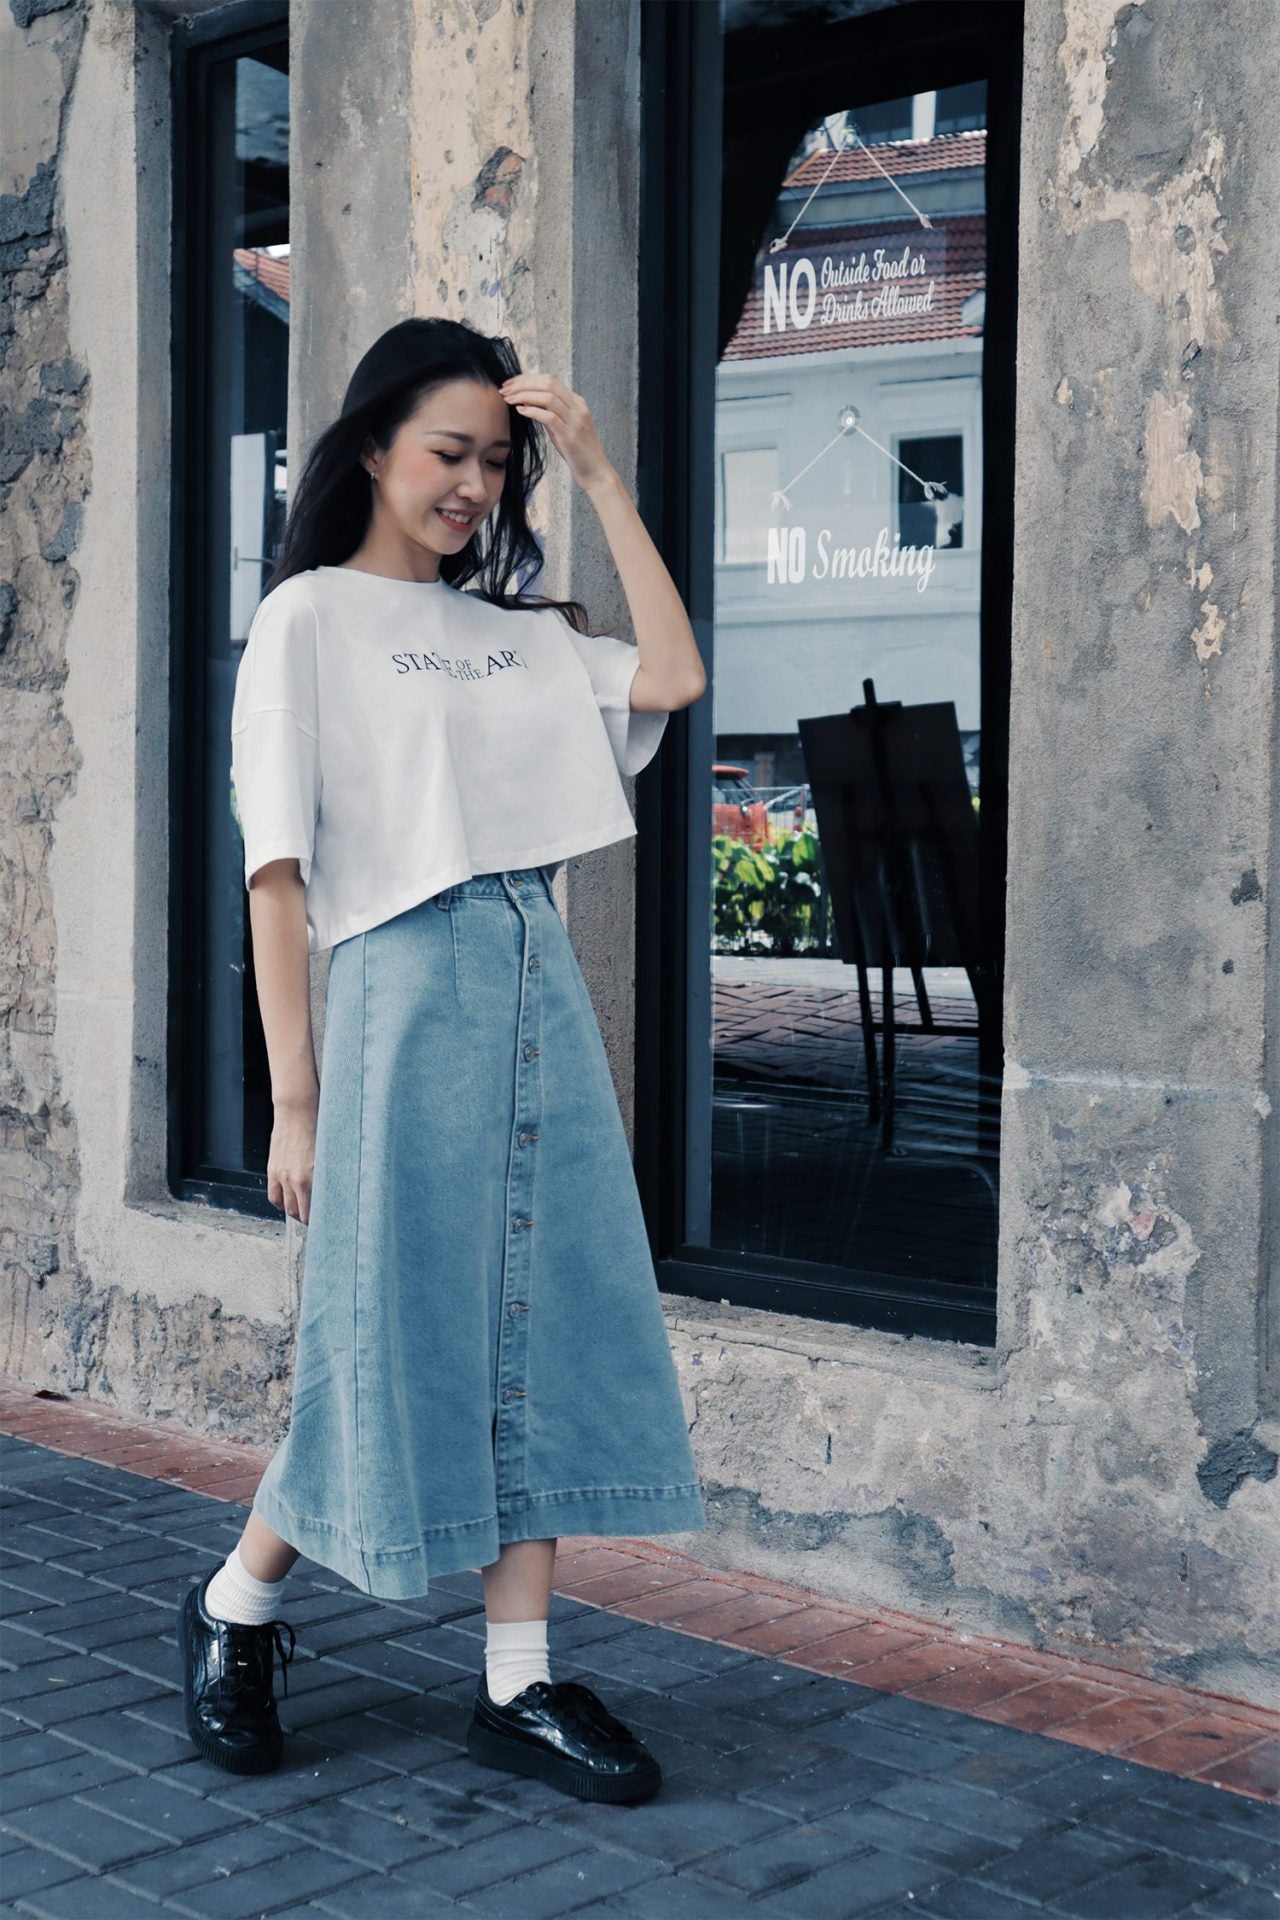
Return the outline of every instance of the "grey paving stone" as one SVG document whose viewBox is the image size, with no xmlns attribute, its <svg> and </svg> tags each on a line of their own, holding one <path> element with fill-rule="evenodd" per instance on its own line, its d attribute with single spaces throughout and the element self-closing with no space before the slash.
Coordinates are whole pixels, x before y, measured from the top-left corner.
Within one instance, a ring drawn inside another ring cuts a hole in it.
<svg viewBox="0 0 1280 1920">
<path fill-rule="evenodd" d="M 917 1701 L 908 1696 L 871 1692 L 870 1697 L 856 1710 L 870 1721 L 921 1734 L 928 1738 L 948 1741 L 973 1751 L 995 1744 L 1002 1744 L 1010 1734 L 1016 1739 L 1040 1738 L 953 1710 Z"/>
<path fill-rule="evenodd" d="M 49 1761 L 68 1757 L 73 1750 L 56 1734 L 35 1730 L 25 1730 L 6 1734 L 0 1741 L 0 1776 L 10 1776 L 44 1764 Z"/>
<path fill-rule="evenodd" d="M 1127 1920 L 1170 1920 L 1170 1916 L 1181 1914 L 1197 1900 L 1227 1885 L 1228 1876 L 1196 1863 L 1153 1853 L 1108 1872 L 1084 1885 L 1054 1896 L 1048 1904 L 1052 1912 L 1076 1916 L 1078 1920 L 1114 1920 L 1121 1915 Z"/>
<path fill-rule="evenodd" d="M 954 1743 L 940 1741 L 933 1744 L 945 1749 L 949 1747 L 951 1756 L 929 1769 L 937 1778 L 991 1789 L 1012 1791 L 1050 1808 L 1058 1806 L 1065 1782 L 1074 1775 L 1078 1785 L 1084 1776 L 1081 1750 L 1066 1743 L 1011 1730 L 1015 1739 L 1006 1745 L 1002 1742 L 956 1755 Z M 1096 1771 L 1100 1756 L 1090 1754 L 1084 1757 L 1084 1767 Z M 1119 1792 L 1120 1772 L 1112 1772 L 1112 1792 Z"/>
<path fill-rule="evenodd" d="M 24 1900 L 21 1910 L 24 1914 L 42 1916 L 44 1920 L 140 1920 L 137 1896 L 112 1880 L 95 1876 L 80 1876 L 28 1895 Z"/>
<path fill-rule="evenodd" d="M 49 1690 L 108 1679 L 112 1676 L 113 1668 L 93 1656 L 55 1650 L 52 1658 L 46 1648 L 44 1660 L 27 1662 L 21 1669 L 6 1674 L 1 1691 L 7 1705 L 13 1708 L 15 1703 L 48 1694 Z"/>
<path fill-rule="evenodd" d="M 405 1696 L 370 1710 L 371 1717 L 405 1733 L 421 1735 L 432 1740 L 445 1742 L 453 1753 L 459 1751 L 471 1709 L 436 1690 Z"/>
<path fill-rule="evenodd" d="M 498 1920 L 552 1920 L 563 1913 L 580 1911 L 585 1902 L 603 1899 L 611 1904 L 612 1897 L 648 1882 L 652 1876 L 651 1863 L 615 1852 L 588 1849 L 467 1895 L 466 1910 Z"/>
<path fill-rule="evenodd" d="M 95 1649 L 103 1661 L 123 1670 L 149 1678 L 162 1687 L 177 1689 L 181 1687 L 181 1664 L 175 1634 L 153 1632 L 149 1637 L 122 1641 L 111 1641 Z"/>
<path fill-rule="evenodd" d="M 843 1755 L 835 1760 L 822 1762 L 776 1782 L 745 1790 L 744 1797 L 796 1820 L 811 1821 L 842 1809 L 862 1805 L 874 1796 L 883 1798 L 894 1790 L 903 1778 L 902 1773 L 858 1755 Z"/>
<path fill-rule="evenodd" d="M 654 1650 L 651 1643 L 638 1644 L 633 1634 L 603 1638 L 575 1649 L 573 1664 L 578 1671 L 656 1691 L 669 1691 L 691 1683 L 695 1678 L 694 1669 Z"/>
<path fill-rule="evenodd" d="M 575 1920 L 582 1915 L 622 1916 L 624 1920 L 743 1920 L 744 1906 L 741 1893 L 713 1889 L 704 1882 L 681 1873 L 656 1878 L 575 1911 Z"/>
<path fill-rule="evenodd" d="M 326 1719 L 316 1731 L 327 1745 L 356 1754 L 383 1768 L 400 1773 L 423 1772 L 437 1762 L 452 1758 L 456 1751 L 456 1741 L 423 1732 L 415 1732 L 382 1719 L 375 1713 L 353 1713 L 334 1719 Z M 311 1737 L 304 1732 L 292 1735 L 295 1740 Z"/>
<path fill-rule="evenodd" d="M 436 1916 L 453 1915 L 468 1911 L 442 1895 L 436 1894 L 416 1880 L 410 1881 L 387 1875 L 349 1881 L 344 1888 L 321 1896 L 316 1903 L 321 1913 L 334 1916 L 339 1920 L 436 1920 Z"/>
<path fill-rule="evenodd" d="M 191 1916 L 193 1920 L 258 1920 L 258 1916 L 273 1913 L 278 1908 L 310 1899 L 315 1894 L 329 1895 L 365 1872 L 355 1862 L 345 1863 L 312 1847 L 273 1858 L 268 1869 L 253 1868 L 207 1884 L 186 1887 L 170 1896 L 169 1905 L 177 1912 Z"/>
<path fill-rule="evenodd" d="M 786 1732 L 725 1754 L 710 1754 L 685 1742 L 676 1743 L 668 1736 L 650 1736 L 648 1742 L 663 1766 L 664 1776 L 674 1785 L 719 1793 L 736 1793 L 777 1782 L 810 1769 L 821 1763 L 832 1764 L 842 1758 L 842 1749 L 826 1747 L 805 1735 Z"/>
<path fill-rule="evenodd" d="M 1214 1894 L 1209 1895 L 1188 1910 L 1190 1915 L 1203 1917 L 1203 1920 L 1275 1920 L 1279 1908 L 1276 1894 L 1268 1889 L 1228 1882 Z"/>
<path fill-rule="evenodd" d="M 300 1649 L 316 1656 L 351 1645 L 358 1645 L 381 1633 L 381 1615 L 367 1607 L 354 1611 L 348 1607 L 325 1618 L 307 1620 L 301 1608 L 296 1618 L 287 1608 L 282 1608 L 282 1616 L 294 1626 Z"/>
<path fill-rule="evenodd" d="M 858 1712 L 824 1720 L 813 1736 L 831 1749 L 859 1755 L 913 1776 L 946 1771 L 969 1763 L 977 1756 L 967 1753 L 959 1754 L 955 1743 L 871 1721 Z"/>
<path fill-rule="evenodd" d="M 50 1655 L 61 1645 L 73 1651 L 88 1652 L 103 1644 L 109 1644 L 114 1638 L 125 1639 L 136 1637 L 139 1619 L 144 1617 L 132 1596 L 120 1593 L 107 1593 L 78 1605 L 42 1608 L 40 1613 L 21 1621 L 24 1631 L 40 1633 L 51 1641 Z"/>
<path fill-rule="evenodd" d="M 128 1765 L 157 1771 L 188 1760 L 193 1751 L 185 1732 L 170 1726 L 159 1726 L 143 1713 L 126 1712 L 101 1713 L 61 1722 L 58 1728 L 59 1734 L 94 1752 L 103 1753 Z"/>
<path fill-rule="evenodd" d="M 1067 1765 L 1049 1771 L 1036 1780 L 1009 1782 L 1009 1789 L 1018 1802 L 1037 1807 L 1061 1819 L 1086 1817 L 1096 1808 L 1118 1806 L 1146 1792 L 1153 1777 L 1150 1769 L 1107 1756 L 1090 1754 Z M 950 1778 L 965 1777 L 964 1768 L 954 1770 Z M 990 1754 L 998 1756 L 1000 1749 L 992 1749 Z"/>
<path fill-rule="evenodd" d="M 295 1696 L 291 1687 L 288 1696 L 279 1700 L 279 1717 L 285 1729 L 312 1729 L 320 1731 L 328 1719 L 345 1717 L 354 1712 L 389 1709 L 417 1696 L 413 1691 L 394 1682 L 355 1674 Z"/>
<path fill-rule="evenodd" d="M 60 1754 L 46 1763 L 6 1777 L 0 1799 L 6 1813 L 58 1799 L 128 1776 L 125 1769 L 106 1757 L 64 1745 Z"/>
<path fill-rule="evenodd" d="M 1142 1856 L 1144 1849 L 1109 1838 L 1089 1828 L 1067 1827 L 1034 1838 L 1002 1859 L 992 1861 L 971 1871 L 968 1877 L 1025 1900 L 1043 1902 Z"/>
<path fill-rule="evenodd" d="M 1088 1825 L 1113 1836 L 1123 1836 L 1140 1843 L 1140 1851 L 1158 1849 L 1219 1867 L 1226 1873 L 1243 1880 L 1280 1875 L 1280 1810 L 1276 1810 L 1271 1836 L 1262 1831 L 1250 1835 L 1183 1809 L 1168 1808 L 1151 1801 L 1132 1799 L 1113 1809 L 1093 1811 Z"/>
<path fill-rule="evenodd" d="M 874 1849 L 819 1872 L 794 1887 L 767 1895 L 752 1904 L 761 1912 L 804 1920 L 849 1920 L 853 1916 L 870 1914 L 894 1897 L 910 1893 L 915 1897 L 940 1887 L 949 1876 L 935 1866 Z"/>
<path fill-rule="evenodd" d="M 441 1848 L 412 1869 L 411 1882 L 453 1899 L 464 1898 L 474 1891 L 508 1880 L 514 1875 L 584 1850 L 579 1839 L 546 1827 L 508 1821 L 502 1830 L 459 1846 Z M 405 1875 L 392 1875 L 403 1883 Z"/>
<path fill-rule="evenodd" d="M 859 1844 L 935 1864 L 959 1873 L 1006 1857 L 1012 1849 L 990 1836 L 980 1836 L 935 1822 L 921 1821 L 872 1802 L 858 1808 L 834 1812 L 826 1816 L 825 1824 Z"/>
<path fill-rule="evenodd" d="M 635 1629 L 637 1623 L 622 1616 L 598 1608 L 588 1608 L 585 1612 L 578 1614 L 561 1625 L 556 1634 L 555 1645 L 564 1652 L 602 1639 L 623 1635 Z"/>
<path fill-rule="evenodd" d="M 166 1556 L 182 1555 L 189 1558 L 197 1550 L 169 1542 L 149 1530 L 121 1527 L 110 1540 L 89 1538 L 66 1542 L 66 1551 L 60 1551 L 61 1563 L 91 1574 L 106 1569 L 124 1569 Z M 101 1516 L 74 1516 L 91 1530 L 95 1524 L 101 1525 Z"/>
<path fill-rule="evenodd" d="M 175 1850 L 170 1843 L 80 1801 L 69 1803 L 54 1799 L 31 1808 L 6 1811 L 6 1825 L 30 1844 L 45 1847 L 96 1873 L 155 1852 Z"/>
<path fill-rule="evenodd" d="M 66 1880 L 81 1878 L 82 1870 L 77 1865 L 44 1849 L 29 1845 L 7 1836 L 0 1836 L 0 1891 L 10 1901 Z"/>
<path fill-rule="evenodd" d="M 353 1642 L 333 1649 L 326 1657 L 326 1662 L 334 1671 L 335 1678 L 354 1672 L 393 1680 L 415 1691 L 421 1691 L 457 1677 L 457 1669 L 425 1654 L 380 1638 Z"/>
<path fill-rule="evenodd" d="M 1275 1804 L 1232 1792 L 1227 1789 L 1163 1774 L 1144 1767 L 1143 1773 L 1147 1782 L 1143 1797 L 1153 1803 L 1186 1811 L 1198 1818 L 1212 1821 L 1250 1833 L 1260 1833 L 1265 1837 L 1275 1837 L 1280 1811 Z"/>
<path fill-rule="evenodd" d="M 167 1900 L 186 1888 L 229 1878 L 246 1869 L 256 1869 L 298 1850 L 296 1840 L 268 1823 L 246 1822 L 239 1827 L 206 1840 L 167 1850 L 116 1869 L 112 1878 L 151 1900 Z M 146 1913 L 146 1907 L 136 1907 L 139 1915 Z"/>
<path fill-rule="evenodd" d="M 1002 1841 L 1011 1846 L 1023 1843 L 1061 1823 L 1057 1818 L 1011 1798 L 947 1780 L 900 1781 L 875 1795 L 877 1802 L 917 1819 L 934 1820 L 965 1832 Z"/>
<path fill-rule="evenodd" d="M 749 1651 L 696 1636 L 642 1624 L 633 1631 L 646 1643 L 656 1646 L 678 1664 L 701 1673 L 714 1674 L 748 1664 L 759 1656 Z"/>
<path fill-rule="evenodd" d="M 9 1711 L 29 1724 L 46 1728 L 71 1719 L 117 1707 L 125 1707 L 152 1696 L 156 1690 L 155 1682 L 116 1669 L 108 1672 L 108 1677 L 67 1687 L 58 1693 L 47 1687 L 40 1693 L 7 1703 Z"/>
<path fill-rule="evenodd" d="M 20 1569 L 7 1569 L 0 1581 L 0 1590 L 13 1599 L 15 1608 L 25 1605 L 29 1607 L 36 1601 L 73 1603 L 78 1600 L 91 1600 L 101 1596 L 102 1588 L 82 1575 L 63 1568 L 47 1567 L 35 1562 L 23 1564 Z"/>
<path fill-rule="evenodd" d="M 910 1902 L 888 1910 L 896 1915 L 904 1911 L 915 1912 L 926 1920 L 1031 1920 L 1032 1915 L 1043 1910 L 958 1876 L 933 1890 L 923 1892 Z M 1117 1914 L 1112 1920 L 1124 1920 L 1124 1916 Z"/>
<path fill-rule="evenodd" d="M 583 1842 L 613 1848 L 669 1868 L 682 1866 L 732 1847 L 742 1846 L 792 1824 L 770 1810 L 733 1798 L 688 1793 L 682 1796 L 661 1792 L 650 1800 L 621 1807 L 563 1796 L 561 1805 L 540 1816 L 542 1821 L 582 1837 Z"/>
<path fill-rule="evenodd" d="M 179 1845 L 233 1829 L 242 1815 L 174 1782 L 172 1776 L 143 1774 L 123 1777 L 78 1792 L 77 1803 L 133 1823 L 148 1832 Z"/>
<path fill-rule="evenodd" d="M 214 1555 L 201 1555 L 193 1549 L 167 1547 L 167 1543 L 152 1541 L 150 1556 L 111 1566 L 81 1561 L 76 1569 L 103 1587 L 139 1594 L 157 1594 L 162 1588 L 167 1596 L 171 1589 L 175 1594 L 218 1563 Z"/>
<path fill-rule="evenodd" d="M 788 1822 L 769 1833 L 698 1862 L 687 1870 L 691 1875 L 720 1886 L 733 1887 L 748 1895 L 781 1888 L 866 1848 L 865 1844 L 837 1831 L 835 1827 L 819 1822 L 796 1824 Z"/>
<path fill-rule="evenodd" d="M 801 1668 L 759 1657 L 752 1661 L 686 1679 L 679 1691 L 680 1700 L 744 1715 L 766 1717 L 771 1724 L 796 1724 L 796 1714 L 832 1717 L 850 1710 L 843 1683 Z"/>
<path fill-rule="evenodd" d="M 365 1868 L 385 1872 L 420 1860 L 449 1847 L 447 1842 L 401 1828 L 376 1815 L 347 1804 L 344 1800 L 331 1798 L 319 1803 L 311 1803 L 277 1813 L 266 1824 L 291 1836 L 295 1847 L 305 1842 L 353 1860 Z"/>
<path fill-rule="evenodd" d="M 283 1765 L 275 1771 L 260 1776 L 236 1776 L 207 1761 L 201 1763 L 201 1770 L 209 1777 L 205 1789 L 211 1799 L 244 1815 L 260 1819 L 388 1779 L 398 1779 L 358 1755 L 320 1747 L 313 1742 L 287 1741 Z"/>
<path fill-rule="evenodd" d="M 510 1826 L 510 1818 L 483 1804 L 454 1793 L 430 1781 L 392 1776 L 360 1787 L 342 1796 L 345 1804 L 417 1833 L 461 1847 L 472 1840 L 505 1832 Z"/>
</svg>

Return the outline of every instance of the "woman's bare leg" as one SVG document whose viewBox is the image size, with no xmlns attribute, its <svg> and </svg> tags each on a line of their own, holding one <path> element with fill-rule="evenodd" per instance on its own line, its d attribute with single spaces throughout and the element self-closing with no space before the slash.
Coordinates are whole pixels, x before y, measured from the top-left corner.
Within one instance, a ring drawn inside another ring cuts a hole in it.
<svg viewBox="0 0 1280 1920">
<path fill-rule="evenodd" d="M 268 1527 L 256 1512 L 251 1511 L 239 1544 L 239 1557 L 246 1571 L 254 1578 L 267 1583 L 274 1583 L 284 1578 L 299 1557 L 299 1551 Z"/>
<path fill-rule="evenodd" d="M 484 1586 L 486 1618 L 493 1623 L 546 1619 L 548 1613 L 557 1542 L 556 1538 L 505 1543 L 500 1549 L 498 1559 L 481 1569 Z"/>
</svg>

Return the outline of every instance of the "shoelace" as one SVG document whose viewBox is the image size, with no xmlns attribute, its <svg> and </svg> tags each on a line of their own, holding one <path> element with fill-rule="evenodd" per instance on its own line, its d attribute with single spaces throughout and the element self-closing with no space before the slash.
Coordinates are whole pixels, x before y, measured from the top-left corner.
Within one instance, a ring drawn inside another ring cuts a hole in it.
<svg viewBox="0 0 1280 1920">
<path fill-rule="evenodd" d="M 287 1668 L 293 1657 L 296 1645 L 296 1635 L 291 1625 L 283 1619 L 276 1619 L 250 1629 L 240 1628 L 243 1639 L 227 1634 L 227 1643 L 231 1658 L 223 1663 L 224 1681 L 232 1695 L 247 1691 L 271 1692 L 275 1654 L 280 1656 L 284 1698 L 288 1693 Z M 289 1648 L 286 1654 L 280 1628 L 289 1634 Z M 266 1668 L 263 1672 L 262 1657 L 266 1653 Z M 270 1629 L 270 1640 L 266 1636 L 266 1629 Z M 233 1627 L 237 1623 L 225 1623 Z"/>
<path fill-rule="evenodd" d="M 630 1729 L 609 1712 L 597 1695 L 588 1687 L 577 1681 L 562 1680 L 555 1684 L 553 1691 L 561 1696 L 566 1697 L 588 1723 L 592 1723 L 610 1737 L 628 1739 L 632 1737 Z"/>
</svg>

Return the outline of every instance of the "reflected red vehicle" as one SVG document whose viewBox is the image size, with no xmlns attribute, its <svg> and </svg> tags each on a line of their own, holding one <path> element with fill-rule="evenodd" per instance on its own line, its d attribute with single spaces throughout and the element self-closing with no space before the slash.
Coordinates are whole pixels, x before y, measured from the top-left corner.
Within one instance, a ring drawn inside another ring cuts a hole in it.
<svg viewBox="0 0 1280 1920">
<path fill-rule="evenodd" d="M 759 798 L 751 784 L 745 767 L 724 763 L 713 763 L 713 833 L 729 836 L 756 848 L 766 846 L 770 840 L 768 812 L 764 802 Z"/>
</svg>

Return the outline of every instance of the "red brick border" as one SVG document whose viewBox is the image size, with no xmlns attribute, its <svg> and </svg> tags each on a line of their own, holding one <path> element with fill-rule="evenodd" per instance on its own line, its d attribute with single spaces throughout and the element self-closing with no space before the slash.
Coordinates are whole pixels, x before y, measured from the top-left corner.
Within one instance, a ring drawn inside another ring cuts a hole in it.
<svg viewBox="0 0 1280 1920">
<path fill-rule="evenodd" d="M 1029 1731 L 1258 1799 L 1280 1802 L 1280 1715 L 1239 1700 L 1161 1682 L 1125 1669 L 979 1636 L 891 1610 L 858 1608 L 747 1571 L 715 1569 L 650 1541 L 582 1536 L 560 1543 L 554 1591 L 639 1621 L 652 1622 L 813 1671 Z M 247 1507 L 271 1451 L 194 1435 L 174 1423 L 125 1414 L 89 1400 L 55 1397 L 0 1379 L 0 1430 L 78 1458 L 121 1468 Z"/>
</svg>

